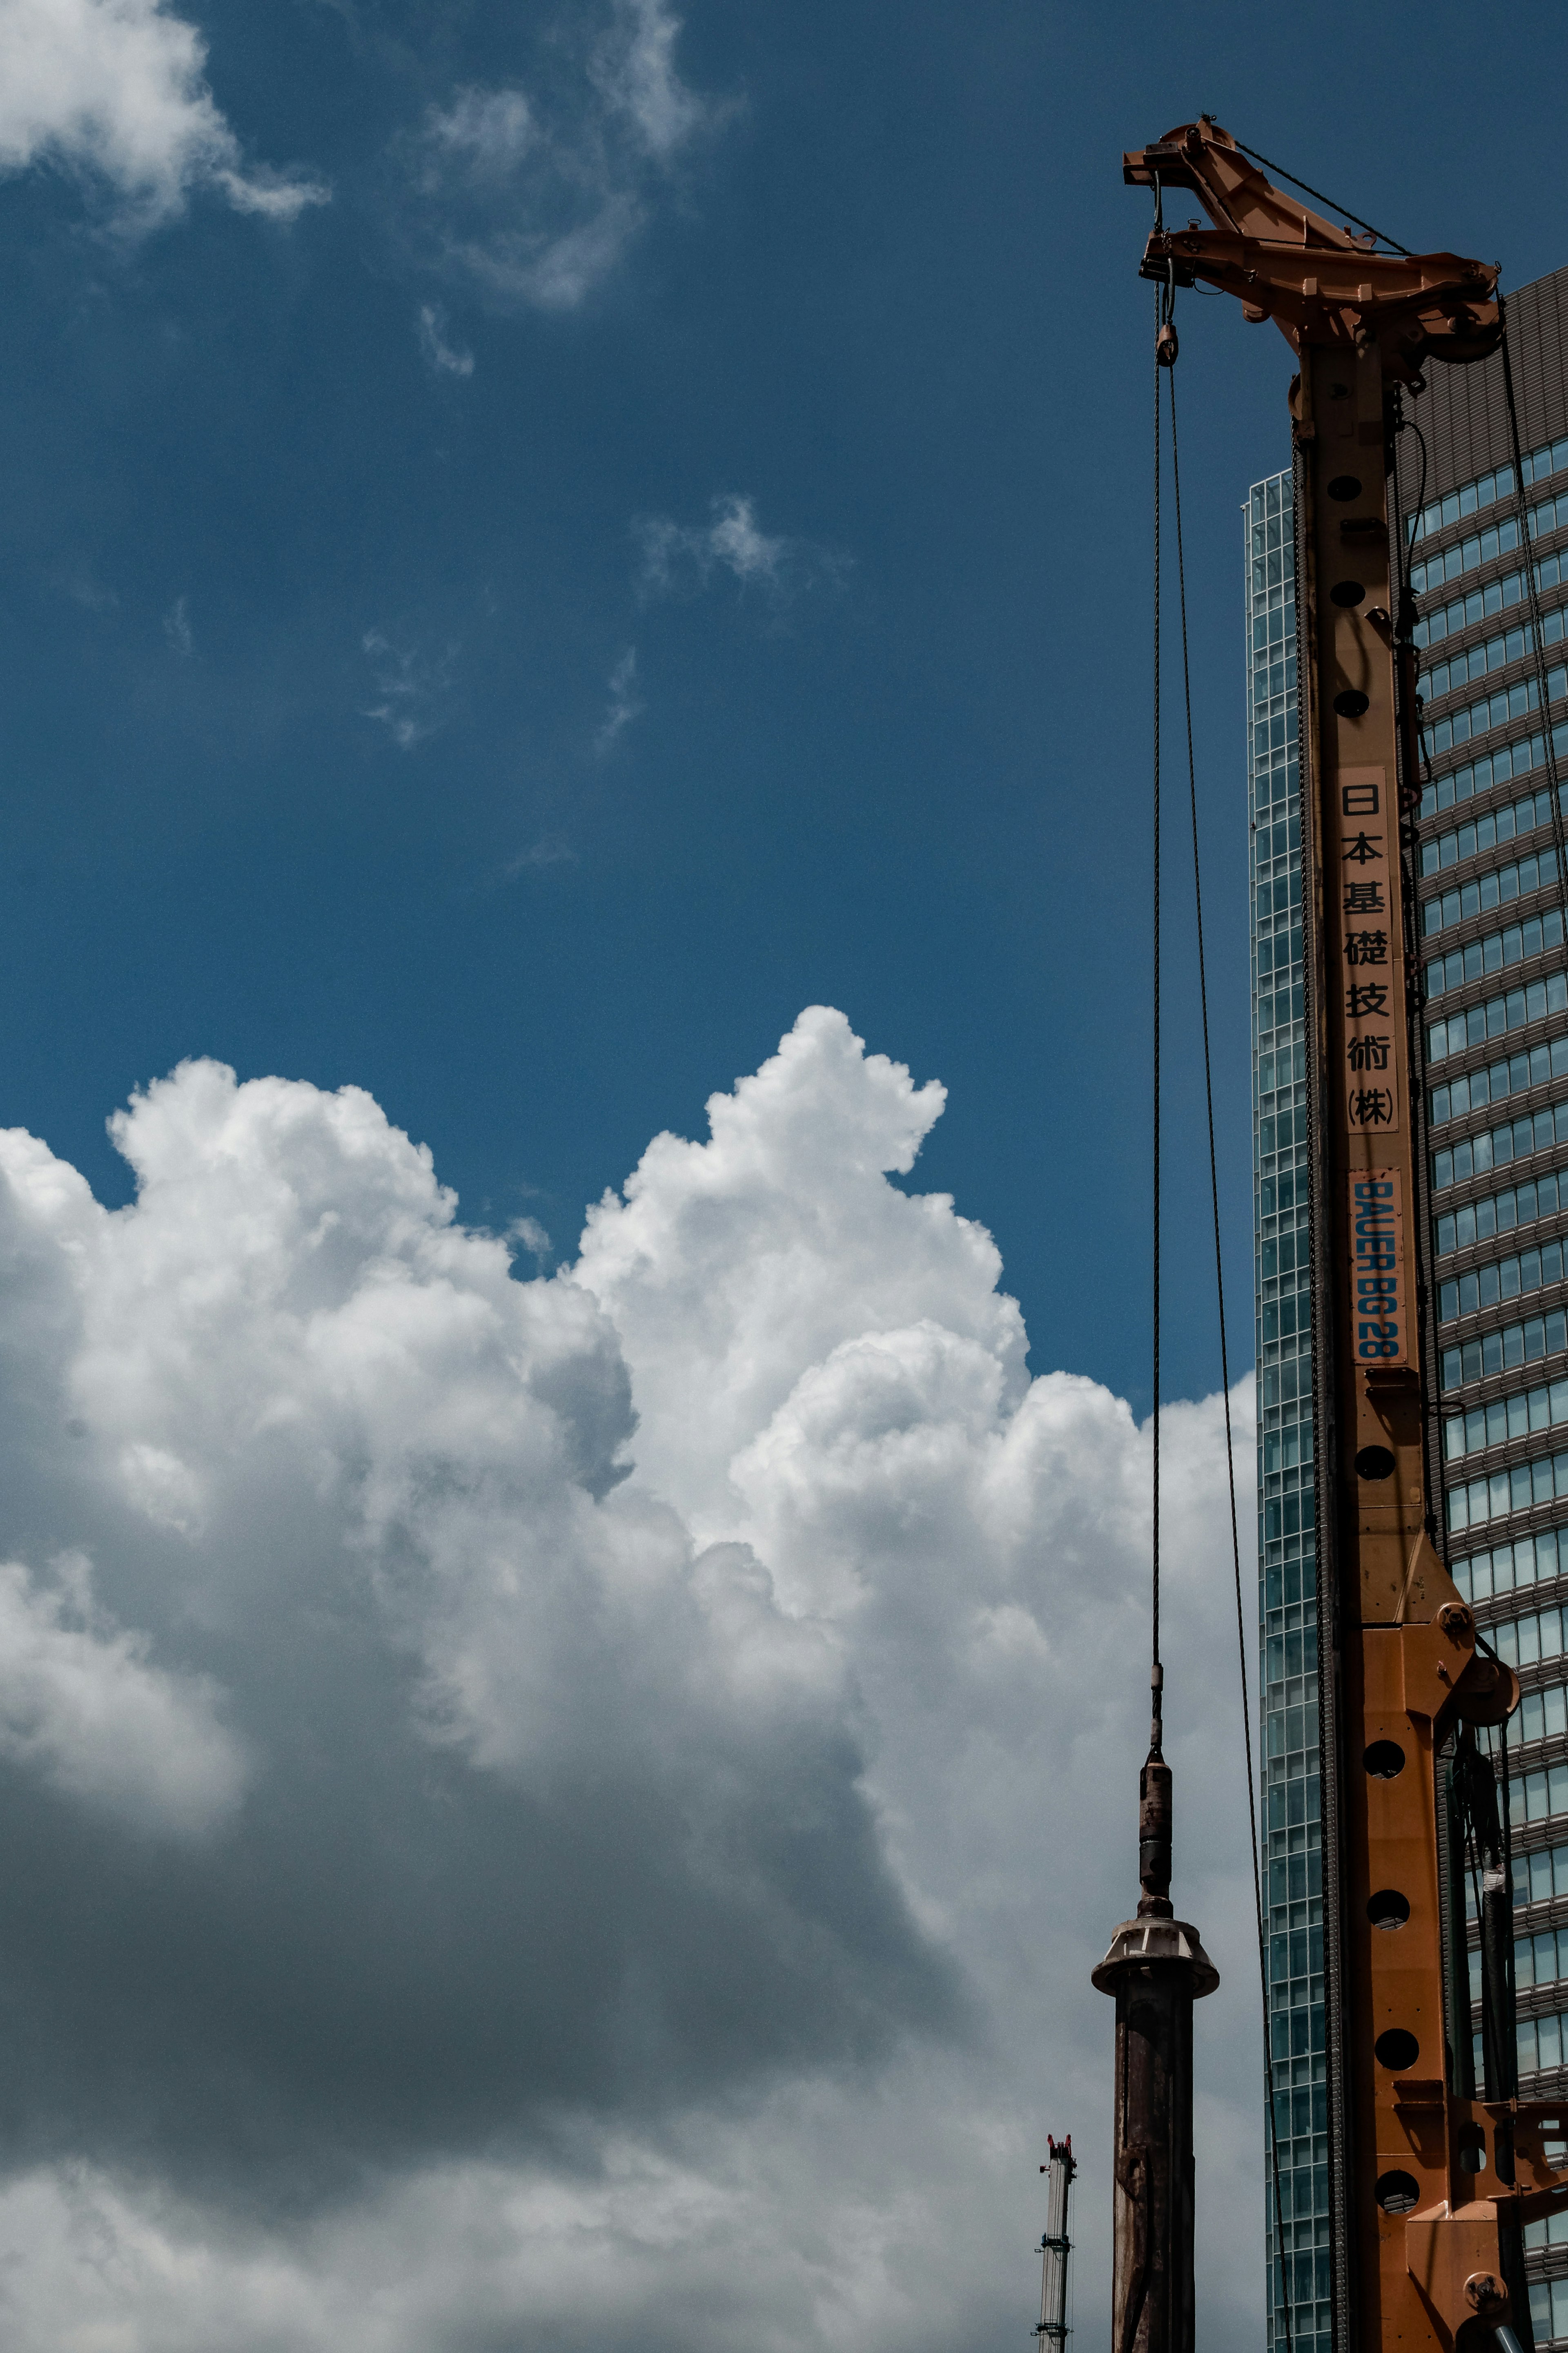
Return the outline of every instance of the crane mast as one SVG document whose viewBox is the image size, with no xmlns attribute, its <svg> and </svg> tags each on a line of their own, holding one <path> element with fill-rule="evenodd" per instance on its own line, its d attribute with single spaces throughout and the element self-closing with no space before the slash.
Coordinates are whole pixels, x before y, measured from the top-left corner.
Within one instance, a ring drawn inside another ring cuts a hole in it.
<svg viewBox="0 0 1568 2353">
<path fill-rule="evenodd" d="M 1061 2144 L 1048 2136 L 1048 2165 L 1040 2168 L 1048 2175 L 1047 2224 L 1040 2243 L 1042 2261 L 1041 2312 L 1039 2323 L 1032 2333 L 1039 2343 L 1040 2353 L 1064 2353 L 1070 2330 L 1068 2319 L 1068 2262 L 1071 2245 L 1068 2233 L 1070 2185 L 1077 2171 L 1069 2134 Z"/>
<path fill-rule="evenodd" d="M 1414 654 L 1387 492 L 1400 401 L 1432 364 L 1466 364 L 1496 350 L 1503 330 L 1495 267 L 1447 253 L 1389 254 L 1273 187 L 1226 132 L 1205 116 L 1124 157 L 1124 180 L 1153 190 L 1157 214 L 1141 274 L 1173 289 L 1201 281 L 1237 296 L 1250 322 L 1276 321 L 1300 360 L 1290 396 L 1300 563 L 1303 917 L 1308 980 L 1323 1791 L 1325 1959 L 1336 2353 L 1470 2353 L 1530 2338 L 1521 2251 L 1523 2224 L 1568 2203 L 1568 2183 L 1543 2145 L 1568 2130 L 1568 2109 L 1518 2100 L 1505 1963 L 1510 1920 L 1504 1854 L 1496 1853 L 1482 1933 L 1490 2026 L 1479 2086 L 1470 2061 L 1468 1985 L 1458 2001 L 1442 1929 L 1437 1756 L 1457 1732 L 1475 1821 L 1485 1814 L 1489 1767 L 1472 1728 L 1501 1724 L 1519 1704 L 1518 1678 L 1489 1652 L 1433 1542 L 1440 1500 L 1428 1458 L 1417 1240 L 1424 1201 L 1413 864 L 1417 783 Z M 1163 199 L 1177 188 L 1195 194 L 1214 226 L 1164 227 Z M 1188 2353 L 1191 2306 L 1160 2341 L 1161 2353 Z M 1120 2353 L 1145 2333 L 1119 2306 L 1112 2336 Z"/>
</svg>

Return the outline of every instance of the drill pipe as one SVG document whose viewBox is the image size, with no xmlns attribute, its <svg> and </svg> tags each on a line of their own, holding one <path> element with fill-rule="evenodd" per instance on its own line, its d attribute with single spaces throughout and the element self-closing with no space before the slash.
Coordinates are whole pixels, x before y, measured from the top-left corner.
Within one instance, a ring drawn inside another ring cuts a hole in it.
<svg viewBox="0 0 1568 2353">
<path fill-rule="evenodd" d="M 1173 1918 L 1168 1894 L 1171 1872 L 1171 1774 L 1162 1757 L 1152 1751 L 1141 1776 L 1140 1862 L 1142 1891 L 1136 1919 L 1120 1925 L 1091 1981 L 1116 2002 L 1113 2353 L 1194 2353 L 1192 2005 L 1220 1982 L 1194 1926 Z"/>
</svg>

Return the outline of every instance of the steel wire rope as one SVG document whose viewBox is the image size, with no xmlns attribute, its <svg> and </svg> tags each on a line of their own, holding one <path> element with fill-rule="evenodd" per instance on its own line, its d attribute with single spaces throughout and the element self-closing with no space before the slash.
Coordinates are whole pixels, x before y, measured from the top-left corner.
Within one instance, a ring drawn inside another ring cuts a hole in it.
<svg viewBox="0 0 1568 2353">
<path fill-rule="evenodd" d="M 1502 370 L 1530 623 L 1531 649 L 1538 695 L 1557 865 L 1557 898 L 1568 939 L 1568 855 L 1552 730 L 1542 617 L 1523 472 L 1523 459 L 1507 330 L 1506 304 L 1500 299 Z M 1427 1133 L 1426 988 L 1415 918 L 1415 881 L 1418 871 L 1419 790 L 1403 831 L 1411 853 L 1411 884 L 1405 897 L 1414 1063 L 1418 1101 L 1415 1124 L 1423 1139 L 1423 1179 Z M 1412 551 L 1425 509 L 1430 459 L 1426 439 L 1415 417 L 1405 417 L 1400 407 L 1395 428 L 1414 430 L 1421 459 L 1415 506 L 1407 528 L 1397 510 L 1397 469 L 1394 477 L 1401 603 L 1395 641 L 1414 615 Z M 1428 1490 L 1436 1507 L 1432 1515 L 1445 1568 L 1449 1567 L 1452 1549 L 1443 1488 L 1440 1397 L 1434 1392 L 1425 1418 L 1424 1448 L 1428 1466 Z M 1500 1829 L 1509 1895 L 1512 1896 L 1511 1820 L 1509 1799 L 1507 1721 L 1500 1728 Z M 1479 1928 L 1482 1915 L 1478 1837 L 1467 1806 L 1465 1819 L 1465 1855 L 1472 1909 Z M 1414 717 L 1417 775 L 1408 782 L 1421 789 L 1432 783 L 1431 757 L 1418 695 Z M 1490 1988 L 1484 1968 L 1481 1978 L 1483 2069 L 1488 2048 L 1496 2046 L 1505 2070 L 1509 2064 L 1497 2025 L 1488 2038 Z M 1417 1245 L 1426 1273 L 1427 1314 L 1436 1304 L 1436 1270 L 1430 1266 L 1431 1230 L 1423 1218 Z M 1463 1952 L 1453 1955 L 1453 1968 L 1468 1976 L 1469 1950 L 1468 1933 Z M 1507 1952 L 1507 2006 L 1513 2008 L 1511 1941 Z M 1494 1659 L 1499 1655 L 1478 1631 L 1478 1647 Z M 1502 2088 L 1489 2084 L 1485 2089 L 1491 2097 L 1507 2096 Z"/>
<path fill-rule="evenodd" d="M 1568 941 L 1568 848 L 1552 727 L 1542 614 L 1523 468 L 1523 457 L 1510 356 L 1506 301 L 1500 296 L 1500 357 L 1528 609 L 1531 649 L 1538 696 L 1556 861 L 1556 899 Z M 1416 420 L 1403 420 L 1415 430 L 1421 454 L 1420 485 L 1409 533 L 1401 526 L 1401 582 L 1407 612 L 1414 602 L 1411 587 L 1411 559 L 1415 530 L 1424 512 L 1428 467 L 1428 446 Z M 1509 1802 L 1507 1720 L 1500 1726 L 1500 1827 L 1509 1896 L 1513 1894 L 1510 1806 Z M 1423 1126 L 1426 1109 L 1425 1080 L 1426 1041 L 1424 976 L 1417 963 L 1413 976 L 1416 1004 L 1416 1065 L 1421 1082 Z M 1419 704 L 1415 714 L 1418 763 L 1423 783 L 1431 783 L 1430 754 Z M 1479 1926 L 1481 1919 L 1480 1891 L 1477 1883 L 1473 1829 L 1468 1824 L 1472 1901 Z M 1432 1455 L 1441 1463 L 1436 1426 L 1441 1415 L 1440 1400 L 1434 1398 L 1430 1414 Z M 1437 1513 L 1445 1568 L 1452 1554 L 1446 1507 Z M 1481 1987 L 1484 2060 L 1489 1988 L 1484 1969 Z M 1468 1936 L 1464 1956 L 1455 1955 L 1455 1968 L 1468 1969 Z M 1478 1635 L 1478 1646 L 1496 1660 L 1498 1654 L 1485 1638 Z M 1442 1496 L 1441 1469 L 1433 1483 L 1434 1497 Z M 1511 1939 L 1506 1963 L 1510 1980 L 1513 1977 Z"/>
<path fill-rule="evenodd" d="M 1396 659 L 1395 675 L 1401 714 L 1406 691 L 1415 704 L 1410 714 L 1415 749 L 1415 776 L 1404 777 L 1398 819 L 1402 880 L 1402 918 L 1405 960 L 1405 1018 L 1412 1067 L 1412 1138 L 1419 1156 L 1416 1174 L 1417 1200 L 1426 1205 L 1416 1222 L 1418 1352 L 1424 1368 L 1438 1371 L 1436 1329 L 1437 1281 L 1433 1253 L 1428 1183 L 1430 1131 L 1425 981 L 1421 956 L 1418 906 L 1420 803 L 1431 776 L 1419 696 L 1412 681 L 1418 675 Z M 1446 1510 L 1439 1509 L 1444 1493 L 1439 1431 L 1441 1404 L 1436 1377 L 1424 1386 L 1422 1442 L 1424 1473 L 1429 1499 L 1428 1533 L 1436 1538 L 1445 1569 L 1450 1556 Z M 1392 636 L 1396 654 L 1415 610 L 1411 586 L 1413 534 L 1406 531 L 1400 498 L 1397 462 L 1392 469 L 1392 543 L 1398 540 L 1397 572 L 1391 575 L 1391 600 L 1395 606 Z M 1429 466 L 1428 444 L 1416 418 L 1405 413 L 1400 387 L 1394 386 L 1394 433 L 1414 431 L 1422 459 L 1413 522 L 1423 512 Z M 1401 752 L 1409 738 L 1400 729 L 1396 740 Z"/>
<path fill-rule="evenodd" d="M 1290 183 L 1294 186 L 1330 208 L 1403 257 L 1411 259 L 1410 250 L 1343 206 L 1251 148 L 1235 142 L 1238 151 Z"/>
<path fill-rule="evenodd" d="M 1412 695 L 1411 732 L 1398 731 L 1400 753 L 1414 736 L 1415 774 L 1401 777 L 1405 795 L 1398 815 L 1406 989 L 1405 1018 L 1411 1061 L 1411 1133 L 1416 1158 L 1416 1199 L 1422 1209 L 1415 1221 L 1418 1351 L 1423 1370 L 1422 1455 L 1428 1506 L 1426 1525 L 1446 1571 L 1451 1567 L 1452 1548 L 1447 1521 L 1441 1440 L 1440 1355 L 1437 1317 L 1440 1296 L 1435 1256 L 1430 1187 L 1430 1099 L 1427 1088 L 1427 1032 L 1418 908 L 1420 805 L 1432 776 L 1415 671 L 1396 659 L 1395 674 L 1402 717 L 1404 695 Z M 1397 569 L 1391 574 L 1391 602 L 1396 597 L 1393 638 L 1396 654 L 1415 615 L 1411 579 L 1415 526 L 1424 511 L 1430 463 L 1427 441 L 1415 416 L 1406 416 L 1400 387 L 1394 386 L 1394 432 L 1413 431 L 1421 456 L 1416 499 L 1408 530 L 1401 503 L 1397 461 L 1391 470 L 1391 546 L 1397 541 Z M 1451 1926 L 1444 1926 L 1449 1966 L 1457 1983 L 1463 1970 L 1466 2033 L 1473 2028 L 1473 2005 L 1469 1997 L 1468 1931 L 1463 1952 L 1454 1952 Z M 1439 1820 L 1447 1826 L 1452 1794 L 1453 1757 L 1447 1756 L 1448 1784 L 1437 1784 Z M 1461 2081 L 1473 2081 L 1473 2063 L 1467 2050 Z M 1476 1915 L 1479 1919 L 1479 1885 L 1472 1885 Z"/>
<path fill-rule="evenodd" d="M 1504 1947 L 1504 1999 L 1508 2014 L 1501 2025 L 1511 2025 L 1517 2038 L 1517 1994 L 1513 1912 L 1514 1903 L 1507 1716 L 1495 1727 L 1497 1738 L 1494 1785 L 1498 1802 L 1501 1852 L 1506 1874 L 1505 1884 L 1510 1908 L 1510 1933 Z M 1510 2062 L 1508 2036 L 1499 2028 L 1493 2036 L 1506 2075 L 1500 2097 L 1518 2097 L 1517 2039 Z M 1500 1667 L 1505 1663 L 1492 1643 L 1477 1629 L 1477 1648 Z M 1483 2037 L 1487 2005 L 1486 1972 L 1482 1970 Z M 1485 1940 L 1479 1889 L 1476 1897 L 1477 1921 Z"/>
<path fill-rule="evenodd" d="M 1517 1960 L 1513 1921 L 1514 1901 L 1510 1797 L 1509 1775 L 1508 1719 L 1505 1715 L 1498 1728 L 1499 1756 L 1496 1783 L 1499 1797 L 1502 1853 L 1510 1915 L 1509 1935 L 1505 1944 L 1505 1998 L 1508 2012 L 1504 2026 L 1511 2022 L 1514 2038 L 1510 2064 L 1507 2034 L 1500 2034 L 1498 2039 L 1510 2085 L 1509 2096 L 1518 2097 L 1517 2001 Z M 1498 1664 L 1503 1663 L 1492 1645 L 1482 1637 L 1479 1644 Z"/>
<path fill-rule="evenodd" d="M 1534 670 L 1542 720 L 1542 735 L 1549 788 L 1557 869 L 1557 899 L 1568 940 L 1568 848 L 1552 727 L 1540 597 L 1523 474 L 1523 462 L 1510 357 L 1506 301 L 1499 297 L 1503 385 L 1515 479 L 1516 507 L 1519 513 Z"/>
<path fill-rule="evenodd" d="M 1426 1205 L 1416 1222 L 1417 1313 L 1423 1366 L 1432 1373 L 1423 1411 L 1423 1461 L 1429 1504 L 1427 1525 L 1446 1571 L 1451 1568 L 1452 1545 L 1447 1513 L 1441 1433 L 1440 1356 L 1436 1320 L 1439 1298 L 1430 1209 L 1430 1103 L 1427 1089 L 1426 996 L 1420 944 L 1418 905 L 1420 803 L 1433 778 L 1419 694 L 1412 713 L 1416 774 L 1404 780 L 1413 797 L 1400 819 L 1402 861 L 1407 857 L 1407 882 L 1403 896 L 1406 959 L 1407 1026 L 1412 1062 L 1412 1133 L 1418 1147 L 1417 1198 Z M 1412 430 L 1421 455 L 1415 505 L 1407 529 L 1400 503 L 1397 465 L 1393 470 L 1394 521 L 1397 531 L 1399 601 L 1394 633 L 1396 646 L 1415 613 L 1411 580 L 1415 530 L 1424 511 L 1430 464 L 1428 443 L 1416 417 L 1407 415 L 1395 387 L 1395 431 Z M 1479 1926 L 1481 1915 L 1473 1827 L 1465 1812 L 1465 1854 L 1474 1913 Z M 1473 2031 L 1474 2007 L 1468 1990 L 1468 1931 L 1462 1952 L 1450 1951 L 1449 1966 L 1457 1979 L 1463 1971 L 1467 2031 Z M 1483 2074 L 1488 1996 L 1484 1979 L 1481 1988 Z M 1439 1803 L 1445 1819 L 1453 1796 L 1439 1789 Z M 1404 666 L 1397 671 L 1402 696 L 1406 690 Z M 1467 2052 L 1465 2063 L 1473 2084 L 1473 2060 Z"/>
<path fill-rule="evenodd" d="M 1160 336 L 1169 322 L 1174 295 L 1168 282 L 1156 289 L 1156 349 L 1154 368 L 1152 683 L 1153 689 L 1152 808 L 1152 1463 L 1151 1656 L 1151 1757 L 1163 1755 L 1163 1671 L 1160 1655 L 1160 1464 L 1162 1164 L 1161 1160 L 1162 988 L 1162 483 L 1163 470 Z M 1157 227 L 1163 208 L 1158 177 L 1154 189 Z"/>
<path fill-rule="evenodd" d="M 1409 797 L 1399 812 L 1401 859 L 1407 871 L 1402 899 L 1406 965 L 1406 1008 L 1412 1067 L 1412 1134 L 1418 1148 L 1417 1193 L 1426 1207 L 1416 1224 L 1418 1343 L 1424 1366 L 1441 1375 L 1436 1320 L 1438 1289 L 1433 1250 L 1429 1188 L 1426 999 L 1418 922 L 1420 803 L 1433 778 L 1419 693 L 1415 693 L 1413 721 L 1416 774 L 1403 780 Z M 1394 431 L 1414 431 L 1420 456 L 1417 492 L 1408 528 L 1401 507 L 1397 464 L 1393 470 L 1391 543 L 1397 538 L 1397 603 L 1393 638 L 1397 649 L 1415 616 L 1411 565 L 1415 532 L 1424 511 L 1430 464 L 1428 443 L 1416 417 L 1405 415 L 1398 386 L 1394 389 Z M 1423 1409 L 1422 1438 L 1424 1469 L 1429 1503 L 1427 1525 L 1446 1570 L 1451 1567 L 1452 1547 L 1446 1506 L 1440 1428 L 1443 1409 L 1436 1377 L 1428 1385 Z M 1473 1829 L 1465 1811 L 1465 1852 L 1477 1921 L 1480 1919 Z M 1454 1974 L 1469 1969 L 1468 1935 L 1464 1952 L 1450 1955 Z M 1396 672 L 1401 697 L 1406 691 L 1406 672 L 1401 664 Z M 1482 2040 L 1485 2046 L 1487 1989 L 1482 1983 Z M 1452 1799 L 1439 1791 L 1439 1804 L 1445 1812 Z M 1466 2017 L 1474 2020 L 1467 1983 Z"/>
<path fill-rule="evenodd" d="M 1520 525 L 1532 663 L 1538 696 L 1557 871 L 1555 898 L 1568 944 L 1568 839 L 1552 719 L 1542 619 L 1523 470 L 1523 453 L 1511 364 L 1506 301 L 1500 297 L 1500 343 L 1503 386 L 1514 477 L 1514 501 Z M 1425 1081 L 1426 1039 L 1424 977 L 1418 965 L 1415 976 L 1417 1000 L 1416 1055 L 1424 1126 L 1427 1105 Z M 1440 1398 L 1434 1397 L 1429 1411 L 1429 1450 L 1437 1472 L 1432 1482 L 1435 1498 L 1441 1498 Z M 1414 525 L 1424 512 L 1428 455 L 1426 439 L 1414 417 L 1406 421 L 1415 433 L 1423 461 Z M 1415 713 L 1419 765 L 1426 783 L 1431 782 L 1430 756 L 1420 710 Z M 1409 597 L 1414 534 L 1401 530 L 1402 585 Z M 1449 1567 L 1451 1548 L 1446 1507 L 1436 1512 L 1445 1567 Z M 1511 1828 L 1505 1793 L 1503 1804 L 1504 1840 L 1510 1894 L 1512 1880 Z M 1428 1295 L 1436 1291 L 1435 1271 Z M 1503 1754 L 1506 1760 L 1506 1725 L 1503 1734 Z"/>
<path fill-rule="evenodd" d="M 1500 346 L 1514 479 L 1515 502 L 1521 535 L 1522 567 L 1530 619 L 1531 649 L 1542 721 L 1542 736 L 1557 863 L 1556 899 L 1568 941 L 1568 839 L 1548 691 L 1548 676 L 1539 591 L 1523 473 L 1523 458 L 1512 374 L 1505 301 L 1500 297 L 1500 317 L 1503 327 Z M 1402 551 L 1404 584 L 1408 593 L 1410 575 L 1409 553 L 1423 509 L 1427 470 L 1427 445 L 1415 419 L 1405 420 L 1415 432 L 1422 455 L 1421 491 L 1412 521 L 1412 536 Z M 1430 756 L 1418 713 L 1417 744 L 1426 783 L 1431 782 Z M 1421 1031 L 1424 1060 L 1425 1025 Z"/>
<path fill-rule="evenodd" d="M 1223 1402 L 1253 1883 L 1254 1887 L 1277 2258 L 1279 2265 L 1287 2353 L 1293 2353 L 1291 2319 L 1292 2283 L 1285 2249 L 1275 2080 L 1269 2032 L 1266 1921 L 1262 1893 L 1247 1656 L 1247 1635 L 1239 1551 L 1239 1531 L 1230 1405 L 1222 1249 L 1202 896 L 1200 842 L 1195 774 L 1174 371 L 1168 368 L 1173 497 L 1192 843 L 1195 925 Z M 1160 599 L 1156 575 L 1156 614 Z"/>
</svg>

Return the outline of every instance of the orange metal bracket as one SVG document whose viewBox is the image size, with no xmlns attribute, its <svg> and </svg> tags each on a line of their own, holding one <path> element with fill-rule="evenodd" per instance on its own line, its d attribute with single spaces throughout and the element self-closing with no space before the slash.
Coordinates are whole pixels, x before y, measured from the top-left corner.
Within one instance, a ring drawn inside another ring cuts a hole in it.
<svg viewBox="0 0 1568 2353">
<path fill-rule="evenodd" d="M 1192 191 L 1217 227 L 1157 228 L 1149 239 L 1140 273 L 1146 278 L 1187 287 L 1201 280 L 1237 297 L 1248 320 L 1274 319 L 1298 353 L 1304 341 L 1353 349 L 1370 330 L 1379 342 L 1389 374 L 1412 383 L 1426 358 L 1474 359 L 1496 349 L 1502 330 L 1496 293 L 1499 269 L 1446 252 L 1404 257 L 1376 251 L 1371 239 L 1337 226 L 1271 185 L 1226 132 L 1207 116 L 1170 131 L 1156 143 L 1123 155 L 1124 179 L 1129 185 Z"/>
</svg>

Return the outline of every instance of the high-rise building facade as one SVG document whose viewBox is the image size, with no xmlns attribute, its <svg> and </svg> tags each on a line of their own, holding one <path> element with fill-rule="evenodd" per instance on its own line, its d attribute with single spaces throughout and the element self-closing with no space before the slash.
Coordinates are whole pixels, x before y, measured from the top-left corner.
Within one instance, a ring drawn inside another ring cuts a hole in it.
<svg viewBox="0 0 1568 2353">
<path fill-rule="evenodd" d="M 1568 269 L 1511 295 L 1507 311 L 1522 464 L 1515 467 L 1500 354 L 1470 367 L 1433 367 L 1396 446 L 1398 501 L 1419 619 L 1423 744 L 1416 913 L 1425 1073 L 1425 1337 L 1440 1548 L 1488 1639 L 1518 1670 L 1525 1697 L 1508 1735 L 1521 2094 L 1568 2095 Z M 1298 2353 L 1330 2353 L 1311 1398 L 1307 1261 L 1307 1152 L 1291 476 L 1254 485 L 1247 507 L 1262 1745 L 1269 2020 L 1285 2244 L 1276 2247 L 1271 2185 L 1267 2200 L 1269 2344 L 1283 2347 L 1285 2297 Z M 1568 2214 L 1526 2232 L 1531 2322 L 1537 2348 L 1568 2343 Z M 1479 1994 L 1474 1917 L 1468 1967 Z"/>
<path fill-rule="evenodd" d="M 1400 436 L 1398 479 L 1419 621 L 1424 764 L 1417 887 L 1427 1131 L 1427 1375 L 1437 1406 L 1445 1557 L 1488 1638 L 1520 1672 L 1524 1702 L 1509 1731 L 1508 1774 L 1513 1850 L 1521 2094 L 1553 2098 L 1568 2084 L 1568 1662 L 1563 1632 L 1568 1573 L 1568 966 L 1563 828 L 1568 782 L 1568 269 L 1511 295 L 1507 311 L 1522 465 L 1516 469 L 1500 353 L 1473 368 L 1431 368 L 1429 388 L 1408 406 L 1426 443 L 1426 482 L 1415 433 Z M 1537 2347 L 1568 2341 L 1568 2216 L 1526 2232 L 1532 2327 Z M 1469 1926 L 1472 1995 L 1479 1995 L 1475 1920 Z"/>
<path fill-rule="evenodd" d="M 1247 628 L 1256 1269 L 1262 1720 L 1260 1759 L 1270 2038 L 1285 2247 L 1276 2249 L 1272 2189 L 1267 2201 L 1270 2343 L 1285 2344 L 1281 2301 L 1289 2295 L 1293 2353 L 1330 2353 L 1328 2154 L 1324 2043 L 1307 1127 L 1294 522 L 1291 478 L 1288 472 L 1253 485 L 1244 512 Z"/>
</svg>

